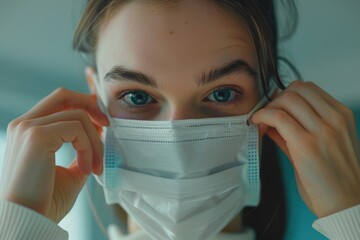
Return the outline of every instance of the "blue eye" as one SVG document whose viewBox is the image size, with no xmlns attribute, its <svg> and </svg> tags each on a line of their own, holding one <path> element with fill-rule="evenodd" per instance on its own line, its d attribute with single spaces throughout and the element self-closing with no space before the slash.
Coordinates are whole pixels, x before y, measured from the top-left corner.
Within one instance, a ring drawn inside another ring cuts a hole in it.
<svg viewBox="0 0 360 240">
<path fill-rule="evenodd" d="M 121 98 L 125 103 L 131 107 L 140 107 L 147 104 L 151 103 L 155 100 L 153 98 L 146 93 L 142 91 L 132 91 L 125 93 Z"/>
<path fill-rule="evenodd" d="M 221 103 L 225 103 L 230 101 L 232 100 L 236 97 L 237 93 L 238 92 L 232 89 L 227 88 L 223 88 L 213 91 L 208 97 L 208 99 L 213 102 Z"/>
</svg>

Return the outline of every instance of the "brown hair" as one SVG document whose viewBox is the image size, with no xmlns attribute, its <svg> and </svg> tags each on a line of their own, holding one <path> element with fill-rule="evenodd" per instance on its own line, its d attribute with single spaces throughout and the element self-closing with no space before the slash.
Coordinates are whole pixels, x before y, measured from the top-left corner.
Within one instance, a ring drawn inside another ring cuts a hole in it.
<svg viewBox="0 0 360 240">
<path fill-rule="evenodd" d="M 274 8 L 272 0 L 208 0 L 227 10 L 246 24 L 252 40 L 255 51 L 255 55 L 259 71 L 259 75 L 264 93 L 268 96 L 270 80 L 273 79 L 281 89 L 286 89 L 279 76 L 277 68 L 277 55 L 276 51 L 277 37 L 276 20 L 275 22 Z M 262 183 L 261 198 L 260 204 L 255 208 L 247 208 L 243 209 L 244 225 L 251 227 L 257 232 L 257 239 L 283 239 L 286 225 L 286 221 L 284 193 L 284 189 L 280 167 L 274 143 L 265 136 L 263 140 L 263 148 L 260 173 Z M 85 54 L 90 54 L 93 58 L 89 64 L 96 69 L 94 61 L 99 29 L 100 26 L 107 21 L 119 6 L 135 0 L 89 0 L 83 15 L 78 25 L 73 42 L 73 47 L 75 50 Z M 167 3 L 176 1 L 158 0 L 157 3 L 162 2 Z"/>
</svg>

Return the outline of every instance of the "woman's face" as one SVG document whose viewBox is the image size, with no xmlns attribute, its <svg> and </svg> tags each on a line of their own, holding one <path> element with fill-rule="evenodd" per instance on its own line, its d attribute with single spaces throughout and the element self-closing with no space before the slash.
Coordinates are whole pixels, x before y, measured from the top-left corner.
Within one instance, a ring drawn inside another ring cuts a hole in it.
<svg viewBox="0 0 360 240">
<path fill-rule="evenodd" d="M 150 2 L 146 4 L 139 1 L 134 1 L 122 6 L 110 20 L 101 26 L 96 54 L 98 77 L 106 90 L 107 102 L 110 114 L 116 118 L 151 120 L 168 120 L 230 116 L 247 114 L 259 100 L 260 93 L 253 47 L 246 27 L 241 21 L 219 7 L 207 1 L 184 0 L 179 2 L 175 5 L 171 3 L 158 4 Z"/>
</svg>

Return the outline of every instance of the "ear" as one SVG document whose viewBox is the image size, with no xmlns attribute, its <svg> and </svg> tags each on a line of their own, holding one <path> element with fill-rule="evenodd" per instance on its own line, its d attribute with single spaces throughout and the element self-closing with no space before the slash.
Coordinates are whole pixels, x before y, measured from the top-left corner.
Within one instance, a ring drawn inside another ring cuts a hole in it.
<svg viewBox="0 0 360 240">
<path fill-rule="evenodd" d="M 96 92 L 94 80 L 95 81 L 98 79 L 95 79 L 96 74 L 93 68 L 91 67 L 86 67 L 85 69 L 85 73 L 89 88 L 89 89 L 91 93 L 91 94 L 95 94 Z"/>
<path fill-rule="evenodd" d="M 89 88 L 90 91 L 92 95 L 94 95 L 96 98 L 96 94 L 95 81 L 97 81 L 97 75 L 93 68 L 91 67 L 86 67 L 85 69 L 85 73 Z M 103 139 L 102 135 L 103 131 L 103 128 L 99 126 L 95 125 L 95 127 L 101 139 Z"/>
</svg>

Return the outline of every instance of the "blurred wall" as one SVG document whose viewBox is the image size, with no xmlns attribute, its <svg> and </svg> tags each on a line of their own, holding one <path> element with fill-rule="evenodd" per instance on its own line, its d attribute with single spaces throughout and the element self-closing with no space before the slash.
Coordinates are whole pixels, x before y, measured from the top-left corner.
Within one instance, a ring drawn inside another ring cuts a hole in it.
<svg viewBox="0 0 360 240">
<path fill-rule="evenodd" d="M 301 74 L 304 80 L 309 81 L 313 81 L 343 103 L 352 108 L 356 115 L 358 127 L 360 123 L 360 78 L 358 72 L 360 68 L 360 0 L 295 0 L 296 6 L 298 10 L 298 24 L 295 34 L 290 38 L 282 40 L 279 45 L 280 55 L 284 56 L 292 62 Z M 288 217 L 288 223 L 286 235 L 286 239 L 297 240 L 309 239 L 323 240 L 327 239 L 310 226 L 316 218 L 304 204 L 298 192 L 295 181 L 294 172 L 288 160 L 284 154 L 281 154 L 281 164 L 283 169 L 286 197 L 288 209 L 287 213 Z M 289 2 L 289 0 L 276 0 L 280 25 L 279 31 L 280 35 L 284 35 L 289 24 L 287 17 L 295 17 L 288 12 L 284 11 L 281 2 Z M 291 81 L 294 76 L 286 65 L 281 64 L 282 73 L 290 75 L 284 79 Z"/>
<path fill-rule="evenodd" d="M 83 71 L 83 62 L 80 56 L 74 53 L 71 48 L 72 36 L 83 6 L 84 1 L 64 0 L 60 1 L 50 0 L 16 0 L 12 1 L 0 0 L 0 129 L 5 129 L 9 121 L 25 112 L 41 99 L 55 89 L 60 86 L 80 91 L 87 91 Z"/>
<path fill-rule="evenodd" d="M 71 48 L 72 36 L 85 1 L 64 0 L 60 1 L 50 0 L 14 0 L 10 1 L 0 0 L 0 137 L 0 165 L 2 165 L 2 157 L 4 149 L 4 138 L 7 124 L 12 120 L 25 112 L 32 107 L 41 99 L 58 87 L 64 87 L 78 91 L 87 92 L 87 87 L 83 72 L 84 65 L 81 57 L 73 52 Z M 71 212 L 59 224 L 70 233 L 70 240 L 90 239 L 91 214 L 84 189 L 80 194 Z M 65 146 L 56 155 L 57 163 L 66 167 L 74 156 L 70 146 Z"/>
<path fill-rule="evenodd" d="M 313 81 L 319 85 L 340 101 L 353 108 L 360 108 L 360 78 L 359 74 L 360 66 L 360 0 L 294 0 L 299 13 L 299 20 L 296 32 L 291 38 L 281 42 L 279 47 L 281 54 L 287 57 L 299 69 L 305 81 Z M 282 23 L 279 30 L 281 35 L 286 24 L 286 16 L 288 13 L 279 11 L 279 17 Z M 276 0 L 278 3 L 282 1 L 286 2 L 288 0 Z M 278 10 L 282 10 L 281 5 L 279 4 Z"/>
<path fill-rule="evenodd" d="M 4 132 L 9 121 L 22 114 L 56 88 L 61 86 L 70 89 L 83 92 L 88 92 L 83 72 L 84 65 L 82 59 L 71 50 L 71 42 L 73 33 L 81 11 L 84 5 L 84 1 L 65 0 L 60 1 L 50 0 L 14 0 L 10 1 L 0 0 L 0 131 Z M 282 55 L 288 58 L 298 69 L 306 80 L 310 80 L 315 82 L 338 99 L 354 109 L 360 109 L 360 78 L 358 72 L 360 68 L 360 13 L 360 0 L 295 0 L 299 13 L 299 19 L 297 31 L 292 37 L 281 42 L 280 47 Z M 68 231 L 71 224 L 65 219 L 64 226 L 69 226 Z M 279 2 L 288 0 L 275 0 Z M 286 21 L 281 24 L 286 26 Z M 298 239 L 303 239 L 300 234 Z M 284 11 L 280 16 L 284 17 Z M 307 226 L 308 230 L 312 226 Z"/>
<path fill-rule="evenodd" d="M 42 98 L 58 87 L 62 86 L 77 91 L 87 92 L 83 71 L 84 64 L 80 56 L 72 51 L 71 46 L 72 36 L 85 1 L 65 0 L 61 1 L 49 0 L 18 0 L 12 1 L 0 0 L 0 122 L 0 129 L 5 129 L 10 120 L 26 111 Z M 360 18 L 360 1 L 356 0 L 310 0 L 295 0 L 299 13 L 299 23 L 295 35 L 289 40 L 282 41 L 280 48 L 285 56 L 293 62 L 302 74 L 304 79 L 314 81 L 337 98 L 348 105 L 355 106 L 360 104 L 360 86 L 358 72 L 360 68 L 360 32 L 359 28 Z M 286 0 L 276 0 L 277 3 Z"/>
</svg>

